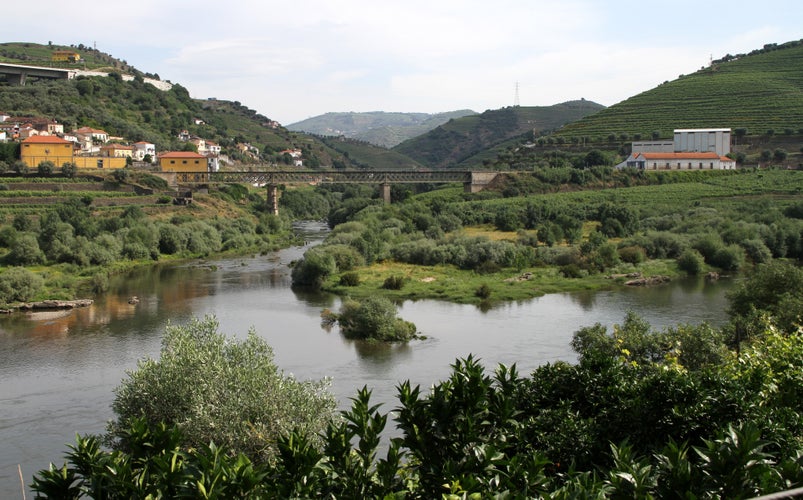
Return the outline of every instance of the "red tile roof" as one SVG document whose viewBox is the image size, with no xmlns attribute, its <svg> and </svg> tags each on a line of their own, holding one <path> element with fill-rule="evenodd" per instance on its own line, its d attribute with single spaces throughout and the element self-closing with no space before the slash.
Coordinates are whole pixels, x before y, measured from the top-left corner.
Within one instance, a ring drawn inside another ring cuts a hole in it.
<svg viewBox="0 0 803 500">
<path fill-rule="evenodd" d="M 24 143 L 50 144 L 71 144 L 70 142 L 56 136 L 47 136 L 35 135 L 27 138 L 22 141 Z"/>
<path fill-rule="evenodd" d="M 171 152 L 167 152 L 160 155 L 159 154 L 159 158 L 201 158 L 205 159 L 205 156 L 199 154 L 199 153 L 194 152 L 174 151 Z"/>
</svg>

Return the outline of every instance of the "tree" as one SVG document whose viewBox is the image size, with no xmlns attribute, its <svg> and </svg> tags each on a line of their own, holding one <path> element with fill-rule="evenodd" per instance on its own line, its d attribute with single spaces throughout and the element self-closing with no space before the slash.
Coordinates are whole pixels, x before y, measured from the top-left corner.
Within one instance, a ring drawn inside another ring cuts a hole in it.
<svg viewBox="0 0 803 500">
<path fill-rule="evenodd" d="M 781 163 L 785 161 L 787 158 L 788 154 L 785 150 L 781 148 L 778 148 L 774 150 L 773 155 L 773 161 L 777 163 Z"/>
<path fill-rule="evenodd" d="M 69 178 L 73 178 L 77 172 L 77 165 L 72 162 L 65 162 L 61 168 L 61 172 L 63 176 Z"/>
<path fill-rule="evenodd" d="M 361 301 L 351 300 L 345 300 L 341 306 L 340 313 L 336 314 L 326 311 L 322 314 L 325 324 L 330 325 L 338 322 L 341 331 L 347 338 L 366 339 L 385 341 L 408 341 L 416 336 L 416 326 L 412 323 L 397 317 L 397 313 L 395 305 L 384 297 L 372 296 Z"/>
<path fill-rule="evenodd" d="M 778 260 L 759 265 L 752 274 L 737 287 L 728 294 L 729 304 L 728 312 L 734 319 L 750 317 L 754 312 L 762 312 L 767 313 L 774 317 L 778 324 L 784 331 L 791 332 L 795 331 L 799 325 L 803 323 L 803 299 L 800 295 L 800 290 L 803 290 L 803 270 L 790 263 Z"/>
<path fill-rule="evenodd" d="M 40 292 L 44 285 L 44 279 L 39 275 L 34 273 L 29 270 L 22 267 L 12 267 L 0 274 L 0 302 L 5 304 L 17 301 L 28 301 L 32 299 Z"/>
<path fill-rule="evenodd" d="M 15 172 L 19 174 L 27 174 L 29 170 L 29 169 L 26 163 L 20 160 L 17 160 L 13 162 L 11 169 Z"/>
<path fill-rule="evenodd" d="M 335 399 L 328 391 L 329 381 L 300 381 L 281 372 L 274 362 L 272 348 L 251 329 L 244 340 L 229 338 L 219 332 L 217 319 L 208 316 L 202 320 L 195 319 L 185 326 L 169 325 L 166 329 L 159 360 L 143 359 L 115 391 L 115 397 L 112 407 L 117 417 L 109 426 L 109 435 L 117 449 L 127 450 L 132 446 L 125 431 L 141 416 L 152 426 L 162 423 L 177 427 L 183 432 L 183 446 L 200 448 L 211 442 L 248 456 L 251 460 L 262 463 L 271 463 L 278 453 L 276 441 L 296 428 L 314 440 L 316 435 L 325 429 L 336 407 Z"/>
<path fill-rule="evenodd" d="M 37 169 L 38 175 L 43 176 L 47 176 L 52 175 L 56 167 L 54 163 L 48 160 L 44 160 L 37 165 Z"/>
</svg>

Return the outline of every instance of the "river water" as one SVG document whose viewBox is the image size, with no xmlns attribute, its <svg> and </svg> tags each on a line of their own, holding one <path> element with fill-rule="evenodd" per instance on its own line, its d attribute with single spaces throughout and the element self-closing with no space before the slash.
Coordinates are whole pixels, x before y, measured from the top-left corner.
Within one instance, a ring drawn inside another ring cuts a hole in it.
<svg viewBox="0 0 803 500">
<path fill-rule="evenodd" d="M 725 323 L 726 293 L 731 281 L 681 280 L 661 286 L 619 289 L 611 291 L 552 294 L 528 301 L 501 304 L 488 309 L 430 300 L 408 301 L 399 307 L 399 316 L 414 323 L 426 339 L 403 345 L 374 345 L 344 339 L 336 329 L 328 332 L 319 325 L 322 308 L 339 309 L 339 297 L 291 290 L 288 264 L 301 256 L 307 247 L 294 247 L 268 255 L 215 261 L 197 261 L 177 266 L 158 266 L 113 280 L 111 291 L 88 308 L 58 313 L 16 314 L 0 318 L 0 498 L 22 498 L 18 467 L 28 485 L 34 473 L 53 462 L 61 466 L 67 443 L 72 443 L 76 434 L 102 433 L 112 413 L 113 390 L 143 357 L 158 357 L 162 335 L 168 322 L 181 325 L 193 318 L 214 314 L 223 333 L 243 338 L 251 327 L 272 346 L 278 367 L 300 379 L 332 378 L 332 389 L 344 408 L 359 387 L 368 386 L 387 412 L 395 406 L 396 385 L 407 379 L 424 387 L 447 377 L 454 360 L 473 354 L 491 369 L 499 363 L 516 364 L 523 375 L 543 363 L 576 360 L 568 344 L 574 331 L 598 322 L 609 327 L 622 321 L 628 310 L 636 311 L 658 329 L 682 323 Z M 308 241 L 319 241 L 327 230 L 323 223 L 306 223 L 300 228 Z M 140 300 L 135 305 L 128 302 L 134 295 Z"/>
</svg>

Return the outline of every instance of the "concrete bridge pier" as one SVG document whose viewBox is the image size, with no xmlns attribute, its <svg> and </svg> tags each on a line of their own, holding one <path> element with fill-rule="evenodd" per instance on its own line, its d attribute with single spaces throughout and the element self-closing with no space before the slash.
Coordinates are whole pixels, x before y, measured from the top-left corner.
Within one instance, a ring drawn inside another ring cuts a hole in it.
<svg viewBox="0 0 803 500">
<path fill-rule="evenodd" d="M 469 181 L 464 183 L 464 192 L 469 193 L 476 193 L 481 191 L 493 182 L 499 172 L 471 172 L 470 179 Z"/>
<path fill-rule="evenodd" d="M 391 202 L 391 184 L 386 182 L 382 183 L 380 187 L 381 191 L 382 198 L 386 204 L 390 204 Z"/>
<path fill-rule="evenodd" d="M 278 185 L 272 184 L 267 184 L 267 201 L 268 207 L 272 214 L 277 215 L 279 214 L 278 199 L 279 201 L 278 190 Z"/>
</svg>

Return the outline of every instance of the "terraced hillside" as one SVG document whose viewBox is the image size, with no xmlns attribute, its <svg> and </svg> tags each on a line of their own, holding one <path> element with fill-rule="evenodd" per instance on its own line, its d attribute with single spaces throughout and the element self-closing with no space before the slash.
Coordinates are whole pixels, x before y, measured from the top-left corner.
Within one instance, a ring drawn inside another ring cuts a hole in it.
<svg viewBox="0 0 803 500">
<path fill-rule="evenodd" d="M 790 135 L 803 133 L 803 41 L 793 41 L 779 46 L 772 44 L 746 55 L 733 56 L 729 55 L 694 73 L 663 84 L 564 127 L 557 135 L 565 137 L 584 137 L 596 142 L 615 134 L 617 138 L 626 133 L 632 139 L 637 134 L 646 139 L 652 137 L 654 132 L 665 138 L 671 137 L 673 129 L 728 127 L 734 129 L 746 129 L 747 135 Z"/>
</svg>

